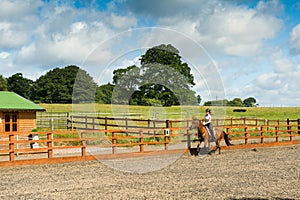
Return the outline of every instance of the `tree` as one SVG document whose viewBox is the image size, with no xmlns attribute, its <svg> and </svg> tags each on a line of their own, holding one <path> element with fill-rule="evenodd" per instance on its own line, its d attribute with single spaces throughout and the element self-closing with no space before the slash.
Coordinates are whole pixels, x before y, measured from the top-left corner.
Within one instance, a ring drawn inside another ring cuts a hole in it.
<svg viewBox="0 0 300 200">
<path fill-rule="evenodd" d="M 249 97 L 244 100 L 243 101 L 244 106 L 249 107 L 254 107 L 255 103 L 256 103 L 256 99 L 253 97 Z"/>
<path fill-rule="evenodd" d="M 209 101 L 206 102 L 202 105 L 207 106 L 224 106 L 228 105 L 228 102 L 230 102 L 226 99 L 222 99 L 224 100 Z"/>
<path fill-rule="evenodd" d="M 7 81 L 1 74 L 0 77 L 0 91 L 7 91 L 8 87 L 7 86 Z"/>
<path fill-rule="evenodd" d="M 200 95 L 197 95 L 197 103 L 200 105 L 202 99 Z"/>
<path fill-rule="evenodd" d="M 244 103 L 243 105 L 243 101 L 239 98 L 234 98 L 233 100 L 228 102 L 227 105 L 228 106 L 243 107 Z"/>
<path fill-rule="evenodd" d="M 142 69 L 145 70 L 150 67 L 156 64 L 159 64 L 163 66 L 167 66 L 172 68 L 176 70 L 177 72 L 185 77 L 190 85 L 195 85 L 193 75 L 191 74 L 191 70 L 188 65 L 187 63 L 182 63 L 181 58 L 181 57 L 178 50 L 170 44 L 166 45 L 165 44 L 161 44 L 150 49 L 143 55 L 142 55 L 140 60 L 141 60 Z"/>
<path fill-rule="evenodd" d="M 48 72 L 36 80 L 33 87 L 33 96 L 36 101 L 46 103 L 72 103 L 90 102 L 94 101 L 95 94 L 97 85 L 93 80 L 91 76 L 85 71 L 76 66 L 72 65 L 62 68 L 56 68 Z"/>
<path fill-rule="evenodd" d="M 95 102 L 105 104 L 111 104 L 112 102 L 112 94 L 115 86 L 109 83 L 108 84 L 102 85 L 98 87 L 96 93 Z"/>
<path fill-rule="evenodd" d="M 179 105 L 182 104 L 196 105 L 197 100 L 194 91 L 190 90 L 192 86 L 195 85 L 193 76 L 190 72 L 192 71 L 187 64 L 182 62 L 177 49 L 171 45 L 162 44 L 147 50 L 145 54 L 141 56 L 141 67 L 132 66 L 122 70 L 114 71 L 114 83 L 121 86 L 116 87 L 115 93 L 123 95 L 116 95 L 116 103 L 125 103 L 129 100 L 130 104 L 144 105 L 155 104 L 159 104 L 163 106 Z M 124 80 L 121 84 L 120 80 Z"/>
<path fill-rule="evenodd" d="M 12 77 L 7 78 L 7 89 L 10 91 L 12 91 L 24 97 L 24 98 L 31 99 L 31 93 L 33 82 L 32 80 L 25 78 L 24 78 L 22 73 L 17 73 L 11 76 Z"/>
<path fill-rule="evenodd" d="M 139 85 L 140 85 L 140 79 L 141 77 L 140 72 L 140 68 L 134 65 L 124 68 L 118 69 L 113 71 L 113 82 L 115 85 L 115 89 L 112 101 L 114 103 L 123 104 L 127 104 L 133 93 L 137 90 Z"/>
</svg>

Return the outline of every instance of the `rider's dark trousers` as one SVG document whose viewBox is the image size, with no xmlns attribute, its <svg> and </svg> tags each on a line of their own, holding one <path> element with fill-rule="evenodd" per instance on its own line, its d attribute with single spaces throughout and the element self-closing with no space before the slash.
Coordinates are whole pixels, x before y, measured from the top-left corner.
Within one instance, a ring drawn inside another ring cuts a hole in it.
<svg viewBox="0 0 300 200">
<path fill-rule="evenodd" d="M 215 140 L 214 132 L 213 128 L 212 123 L 209 123 L 205 125 L 208 129 L 212 137 L 213 141 Z"/>
</svg>

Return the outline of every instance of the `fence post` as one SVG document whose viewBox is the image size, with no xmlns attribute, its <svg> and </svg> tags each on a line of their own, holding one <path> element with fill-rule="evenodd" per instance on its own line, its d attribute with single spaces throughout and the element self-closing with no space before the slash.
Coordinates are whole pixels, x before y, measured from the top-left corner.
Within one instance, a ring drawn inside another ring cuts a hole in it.
<svg viewBox="0 0 300 200">
<path fill-rule="evenodd" d="M 116 154 L 116 132 L 112 132 L 112 154 Z"/>
<path fill-rule="evenodd" d="M 278 126 L 275 126 L 275 132 L 276 142 L 279 142 L 278 137 L 278 132 L 279 130 Z"/>
<path fill-rule="evenodd" d="M 54 129 L 54 121 L 53 117 L 51 117 L 50 122 L 51 131 L 55 130 Z"/>
<path fill-rule="evenodd" d="M 86 156 L 86 133 L 85 132 L 81 132 L 81 138 L 82 148 L 81 149 L 82 157 Z"/>
<path fill-rule="evenodd" d="M 19 142 L 19 137 L 17 136 L 19 136 L 17 132 L 16 139 L 16 148 L 17 152 L 16 154 L 17 158 L 19 155 L 18 148 L 19 150 L 19 145 L 18 140 Z"/>
<path fill-rule="evenodd" d="M 292 141 L 292 133 L 290 124 L 290 120 L 291 119 L 287 118 L 287 127 L 288 133 L 290 136 L 290 141 Z"/>
<path fill-rule="evenodd" d="M 140 131 L 140 152 L 144 152 L 144 146 L 143 135 L 143 131 Z"/>
<path fill-rule="evenodd" d="M 245 144 L 248 144 L 248 127 L 245 127 Z"/>
<path fill-rule="evenodd" d="M 74 115 L 71 115 L 71 130 L 75 130 L 74 129 L 73 121 L 74 123 L 73 119 L 74 121 L 73 116 Z"/>
<path fill-rule="evenodd" d="M 169 120 L 166 120 L 166 128 L 169 128 Z"/>
<path fill-rule="evenodd" d="M 191 147 L 191 135 L 189 130 L 187 130 L 187 148 L 190 149 Z"/>
<path fill-rule="evenodd" d="M 300 119 L 297 120 L 298 124 L 298 134 L 300 134 Z"/>
<path fill-rule="evenodd" d="M 155 135 L 156 135 L 156 121 L 155 120 L 151 121 L 153 122 L 154 134 Z M 159 141 L 160 138 L 157 138 L 155 137 L 156 141 Z"/>
<path fill-rule="evenodd" d="M 85 115 L 85 129 L 88 130 L 88 126 L 87 115 Z"/>
<path fill-rule="evenodd" d="M 148 125 L 147 123 L 148 133 L 149 135 L 150 133 L 150 122 L 151 122 L 149 118 L 147 121 Z M 155 136 L 155 131 L 154 134 Z"/>
<path fill-rule="evenodd" d="M 10 161 L 14 161 L 14 153 L 15 155 L 14 148 L 14 141 L 15 143 L 14 138 L 15 138 L 14 133 L 10 133 L 9 136 L 9 151 L 10 149 L 9 154 L 9 159 Z"/>
<path fill-rule="evenodd" d="M 53 156 L 53 133 L 51 132 L 49 133 L 47 133 L 47 139 L 48 153 L 48 158 L 52 158 Z"/>
<path fill-rule="evenodd" d="M 107 130 L 107 117 L 105 117 L 105 130 Z M 107 132 L 106 133 L 107 135 Z"/>
<path fill-rule="evenodd" d="M 187 134 L 189 134 L 189 120 L 186 120 L 187 124 L 186 129 L 187 127 Z"/>
<path fill-rule="evenodd" d="M 168 150 L 169 138 L 169 133 L 170 135 L 169 130 L 170 129 L 165 129 L 164 133 L 165 131 L 164 136 L 165 134 L 164 138 L 165 142 L 164 141 L 165 145 L 165 150 Z"/>
<path fill-rule="evenodd" d="M 95 118 L 93 116 L 92 121 L 92 125 L 94 131 L 95 129 Z"/>
<path fill-rule="evenodd" d="M 264 127 L 262 125 L 261 130 L 261 143 L 264 143 Z"/>
</svg>

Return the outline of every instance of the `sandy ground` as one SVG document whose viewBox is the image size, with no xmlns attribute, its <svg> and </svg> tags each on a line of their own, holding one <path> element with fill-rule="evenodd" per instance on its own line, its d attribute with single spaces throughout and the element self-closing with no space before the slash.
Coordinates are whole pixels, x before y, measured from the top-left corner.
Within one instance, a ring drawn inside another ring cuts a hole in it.
<svg viewBox="0 0 300 200">
<path fill-rule="evenodd" d="M 113 160 L 102 162 L 96 161 L 43 165 L 11 167 L 0 168 L 0 199 L 277 199 L 300 199 L 300 145 L 292 146 L 223 151 L 221 155 L 209 155 L 193 156 L 186 154 L 179 157 L 166 155 L 143 158 L 132 158 Z"/>
</svg>

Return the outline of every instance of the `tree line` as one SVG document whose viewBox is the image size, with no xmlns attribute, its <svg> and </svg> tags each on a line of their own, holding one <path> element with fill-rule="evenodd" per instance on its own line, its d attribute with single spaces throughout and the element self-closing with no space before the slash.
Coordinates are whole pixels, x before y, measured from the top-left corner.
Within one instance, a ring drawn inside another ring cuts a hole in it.
<svg viewBox="0 0 300 200">
<path fill-rule="evenodd" d="M 145 54 L 140 57 L 140 66 L 133 65 L 123 68 L 119 68 L 113 71 L 113 78 L 112 83 L 103 84 L 99 86 L 87 72 L 76 65 L 72 65 L 61 68 L 54 68 L 34 81 L 24 77 L 22 73 L 17 73 L 7 78 L 0 75 L 0 91 L 12 91 L 20 95 L 37 103 L 87 103 L 92 102 L 106 104 L 119 104 L 142 105 L 152 106 L 153 105 L 161 106 L 184 105 L 199 105 L 201 102 L 201 96 L 196 94 L 192 89 L 195 84 L 193 75 L 190 68 L 187 63 L 182 62 L 179 52 L 176 48 L 169 44 L 167 45 L 164 44 L 148 49 Z M 254 106 L 256 100 L 253 97 L 243 100 L 243 106 Z M 241 101 L 237 98 L 233 100 L 225 103 L 230 106 L 240 106 Z M 205 105 L 215 105 L 216 102 L 211 101 L 203 103 Z"/>
<path fill-rule="evenodd" d="M 243 100 L 240 98 L 234 98 L 233 100 L 229 100 L 225 99 L 224 100 L 208 101 L 204 103 L 204 106 L 224 106 L 241 107 L 255 107 L 259 105 L 256 103 L 256 99 L 253 97 L 249 97 Z"/>
</svg>

